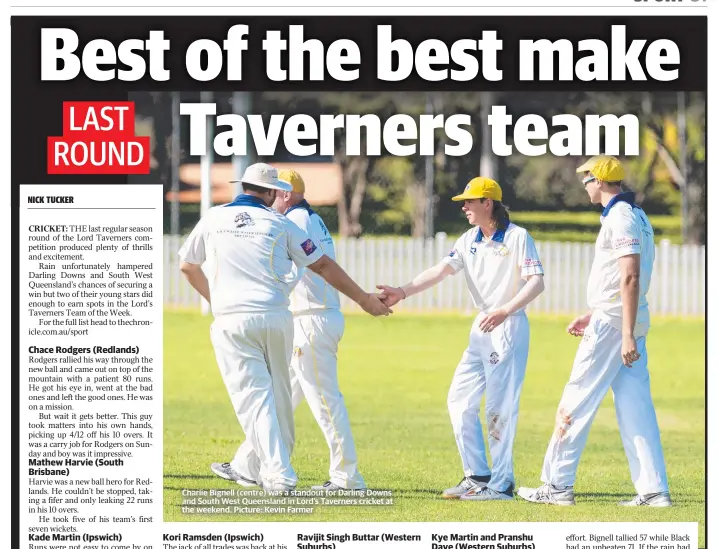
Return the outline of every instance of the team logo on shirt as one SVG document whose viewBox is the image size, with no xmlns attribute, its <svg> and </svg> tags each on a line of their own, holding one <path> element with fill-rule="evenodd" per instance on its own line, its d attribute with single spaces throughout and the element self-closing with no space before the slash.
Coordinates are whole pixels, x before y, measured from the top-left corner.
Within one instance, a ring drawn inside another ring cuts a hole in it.
<svg viewBox="0 0 719 549">
<path fill-rule="evenodd" d="M 503 257 L 508 255 L 509 253 L 509 249 L 506 245 L 502 244 L 499 245 L 493 248 L 493 255 Z"/>
<path fill-rule="evenodd" d="M 301 246 L 307 256 L 311 255 L 317 248 L 316 247 L 316 246 L 311 239 L 308 239 L 302 243 Z"/>
<path fill-rule="evenodd" d="M 242 213 L 238 213 L 234 219 L 234 221 L 237 225 L 236 224 L 236 228 L 242 228 L 248 226 L 254 225 L 254 222 L 252 218 L 249 213 L 244 212 L 240 212 Z"/>
<path fill-rule="evenodd" d="M 497 352 L 492 352 L 490 356 L 490 362 L 492 365 L 496 365 L 499 361 L 499 356 Z"/>
</svg>

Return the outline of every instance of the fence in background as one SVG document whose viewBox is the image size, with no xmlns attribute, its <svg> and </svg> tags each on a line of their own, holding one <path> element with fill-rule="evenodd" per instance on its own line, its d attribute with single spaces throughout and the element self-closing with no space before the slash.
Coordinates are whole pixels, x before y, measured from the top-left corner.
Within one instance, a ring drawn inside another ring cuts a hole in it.
<svg viewBox="0 0 719 549">
<path fill-rule="evenodd" d="M 362 288 L 373 292 L 377 284 L 399 285 L 405 283 L 421 271 L 435 264 L 446 255 L 453 244 L 444 234 L 438 234 L 434 239 L 384 238 L 352 239 L 339 237 L 335 240 L 338 262 Z M 652 315 L 704 316 L 705 312 L 705 293 L 706 289 L 705 268 L 706 255 L 704 246 L 675 245 L 663 240 L 657 247 L 653 279 L 648 298 Z M 594 244 L 567 242 L 536 242 L 545 272 L 545 292 L 527 307 L 528 312 L 541 312 L 557 314 L 573 314 L 586 310 L 586 285 L 594 253 Z M 447 279 L 435 287 L 407 300 L 396 310 L 474 312 L 463 274 L 460 273 Z M 178 269 L 178 250 L 185 237 L 165 235 L 164 240 L 164 304 L 169 307 L 188 307 L 200 309 L 200 298 L 184 279 Z M 359 310 L 358 306 L 342 295 L 343 310 Z"/>
</svg>

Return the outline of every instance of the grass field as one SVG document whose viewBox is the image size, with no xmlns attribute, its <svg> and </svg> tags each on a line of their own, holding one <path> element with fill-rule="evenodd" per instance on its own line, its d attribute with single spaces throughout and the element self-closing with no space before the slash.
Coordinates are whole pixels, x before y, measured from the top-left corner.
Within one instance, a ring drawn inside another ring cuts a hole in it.
<svg viewBox="0 0 719 549">
<path fill-rule="evenodd" d="M 705 408 L 704 323 L 700 320 L 656 320 L 648 342 L 653 390 L 675 506 L 669 509 L 619 508 L 616 502 L 634 495 L 610 397 L 605 400 L 595 420 L 580 466 L 576 487 L 577 505 L 572 508 L 537 506 L 522 501 L 478 503 L 441 500 L 438 492 L 460 480 L 462 473 L 446 409 L 446 395 L 454 369 L 466 345 L 471 318 L 458 316 L 412 316 L 397 314 L 387 319 L 350 314 L 340 350 L 340 382 L 350 413 L 362 471 L 370 488 L 393 490 L 394 505 L 382 507 L 318 507 L 311 516 L 282 515 L 282 521 L 566 521 L 684 521 L 700 523 L 700 547 L 704 546 L 705 518 Z M 166 521 L 205 520 L 279 520 L 271 515 L 184 515 L 181 511 L 181 489 L 238 488 L 210 474 L 209 462 L 228 460 L 244 437 L 233 412 L 217 368 L 208 335 L 210 318 L 193 313 L 165 312 L 164 496 Z M 537 485 L 544 453 L 552 431 L 557 404 L 571 367 L 577 341 L 563 332 L 568 318 L 532 317 L 530 357 L 521 401 L 519 427 L 515 445 L 515 474 L 519 485 Z M 303 489 L 326 480 L 329 454 L 319 429 L 304 402 L 296 413 L 297 445 L 292 459 Z"/>
</svg>

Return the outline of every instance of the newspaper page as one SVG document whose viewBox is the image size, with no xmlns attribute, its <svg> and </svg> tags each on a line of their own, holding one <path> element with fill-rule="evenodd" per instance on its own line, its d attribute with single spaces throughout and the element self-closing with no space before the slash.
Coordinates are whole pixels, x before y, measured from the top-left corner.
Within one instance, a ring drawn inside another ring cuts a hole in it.
<svg viewBox="0 0 719 549">
<path fill-rule="evenodd" d="M 693 549 L 715 546 L 710 477 L 710 344 L 707 330 L 710 155 L 716 116 L 717 4 L 711 0 L 487 1 L 418 7 L 406 2 L 345 6 L 214 3 L 180 8 L 168 4 L 12 6 L 9 23 L 11 264 L 7 397 L 10 414 L 10 548 L 32 549 Z"/>
</svg>

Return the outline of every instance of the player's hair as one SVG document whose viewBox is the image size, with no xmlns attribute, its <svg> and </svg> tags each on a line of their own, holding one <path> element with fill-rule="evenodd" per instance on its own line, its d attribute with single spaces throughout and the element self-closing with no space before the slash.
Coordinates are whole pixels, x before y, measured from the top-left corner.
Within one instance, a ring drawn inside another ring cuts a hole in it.
<svg viewBox="0 0 719 549">
<path fill-rule="evenodd" d="M 249 191 L 264 194 L 269 193 L 274 189 L 270 189 L 265 187 L 242 182 L 242 187 L 243 191 Z"/>
<path fill-rule="evenodd" d="M 510 222 L 509 209 L 500 201 L 494 200 L 492 210 L 492 217 L 495 224 L 497 230 L 506 230 Z M 480 199 L 480 202 L 484 202 L 486 199 Z"/>
</svg>

